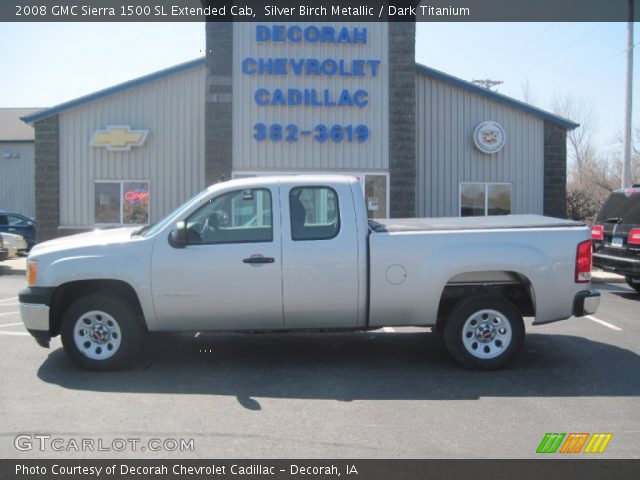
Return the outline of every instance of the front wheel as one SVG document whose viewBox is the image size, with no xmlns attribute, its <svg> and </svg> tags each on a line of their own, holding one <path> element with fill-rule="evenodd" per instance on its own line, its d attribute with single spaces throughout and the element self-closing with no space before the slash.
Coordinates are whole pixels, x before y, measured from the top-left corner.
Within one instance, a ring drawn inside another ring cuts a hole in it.
<svg viewBox="0 0 640 480">
<path fill-rule="evenodd" d="M 459 301 L 450 312 L 444 327 L 444 336 L 447 347 L 453 358 L 467 368 L 479 370 L 486 370 L 497 369 L 513 358 L 521 349 L 524 339 L 525 330 L 522 315 L 513 303 L 503 297 L 495 295 L 475 295 Z"/>
<path fill-rule="evenodd" d="M 626 277 L 625 278 L 627 283 L 630 287 L 634 289 L 639 293 L 640 293 L 640 277 L 632 277 L 628 276 Z"/>
<path fill-rule="evenodd" d="M 109 292 L 90 294 L 77 300 L 68 308 L 63 317 L 61 328 L 61 336 L 64 349 L 73 362 L 85 369 L 92 370 L 116 370 L 124 367 L 133 360 L 138 351 L 144 330 L 135 309 L 131 304 L 115 294 Z"/>
</svg>

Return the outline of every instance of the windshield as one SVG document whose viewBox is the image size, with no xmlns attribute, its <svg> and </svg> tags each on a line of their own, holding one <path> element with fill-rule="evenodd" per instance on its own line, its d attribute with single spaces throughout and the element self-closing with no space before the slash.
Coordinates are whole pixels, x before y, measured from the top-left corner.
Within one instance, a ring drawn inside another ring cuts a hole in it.
<svg viewBox="0 0 640 480">
<path fill-rule="evenodd" d="M 170 223 L 184 211 L 190 208 L 192 204 L 209 193 L 209 189 L 205 189 L 197 194 L 170 213 L 162 219 L 151 225 L 146 226 L 141 229 L 134 232 L 134 235 L 140 235 L 144 237 L 148 237 L 152 236 L 163 229 L 167 225 Z"/>
</svg>

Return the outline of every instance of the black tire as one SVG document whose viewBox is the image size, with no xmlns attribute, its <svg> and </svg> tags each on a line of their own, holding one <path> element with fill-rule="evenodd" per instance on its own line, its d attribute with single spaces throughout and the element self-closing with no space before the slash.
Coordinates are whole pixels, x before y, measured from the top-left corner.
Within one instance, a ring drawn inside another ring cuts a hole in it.
<svg viewBox="0 0 640 480">
<path fill-rule="evenodd" d="M 451 309 L 444 327 L 444 337 L 447 348 L 452 357 L 466 368 L 477 370 L 493 370 L 501 367 L 513 358 L 520 350 L 524 341 L 525 329 L 521 313 L 513 303 L 503 297 L 496 295 L 484 295 L 478 294 L 459 300 Z M 485 339 L 480 333 L 488 330 L 493 337 Z M 480 314 L 484 310 L 496 311 L 500 315 L 492 315 L 488 313 Z M 512 335 L 506 347 L 504 345 L 508 331 Z M 463 341 L 463 335 L 470 335 L 467 339 Z M 477 314 L 480 323 L 473 317 Z"/>
<path fill-rule="evenodd" d="M 98 292 L 82 297 L 74 302 L 67 310 L 62 318 L 61 331 L 62 344 L 67 354 L 73 362 L 82 368 L 89 370 L 106 371 L 120 369 L 130 364 L 137 354 L 145 331 L 136 308 L 113 292 Z M 76 341 L 81 342 L 82 338 L 80 334 L 81 329 L 85 330 L 86 342 L 79 346 Z M 100 330 L 91 335 L 91 328 Z M 91 358 L 92 355 L 96 357 L 103 354 L 103 358 Z M 78 328 L 78 337 L 74 336 Z"/>
<path fill-rule="evenodd" d="M 639 293 L 640 293 L 640 278 L 634 278 L 627 276 L 625 278 L 628 285 Z"/>
</svg>

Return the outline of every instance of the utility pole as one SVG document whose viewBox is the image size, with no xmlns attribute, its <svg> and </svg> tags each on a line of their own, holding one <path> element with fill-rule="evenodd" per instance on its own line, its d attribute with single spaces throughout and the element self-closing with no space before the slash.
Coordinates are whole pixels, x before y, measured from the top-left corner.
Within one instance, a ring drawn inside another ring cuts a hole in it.
<svg viewBox="0 0 640 480">
<path fill-rule="evenodd" d="M 634 0 L 628 0 L 629 10 L 629 20 L 627 28 L 627 61 L 626 84 L 626 92 L 625 99 L 626 103 L 625 118 L 625 125 L 623 149 L 623 164 L 622 189 L 632 184 L 631 171 L 631 145 L 632 123 L 632 96 L 633 64 L 634 32 L 633 22 L 634 18 Z"/>
<path fill-rule="evenodd" d="M 504 82 L 502 81 L 488 79 L 484 79 L 486 80 L 472 80 L 472 83 L 480 85 L 490 90 L 492 87 L 500 85 Z"/>
</svg>

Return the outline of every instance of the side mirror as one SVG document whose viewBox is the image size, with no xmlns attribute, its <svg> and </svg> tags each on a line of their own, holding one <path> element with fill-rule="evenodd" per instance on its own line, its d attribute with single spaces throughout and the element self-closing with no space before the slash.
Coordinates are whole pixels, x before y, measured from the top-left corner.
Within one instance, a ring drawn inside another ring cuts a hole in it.
<svg viewBox="0 0 640 480">
<path fill-rule="evenodd" d="M 187 229 L 186 222 L 181 221 L 176 223 L 175 229 L 171 231 L 169 238 L 169 244 L 175 248 L 184 248 L 187 244 Z"/>
<path fill-rule="evenodd" d="M 32 221 L 28 221 L 27 224 L 28 227 L 32 227 L 36 224 Z"/>
</svg>

